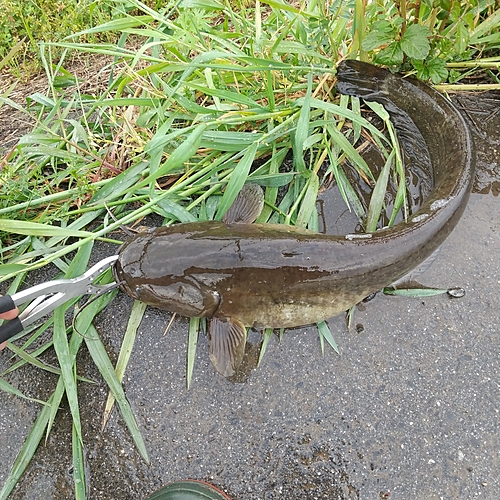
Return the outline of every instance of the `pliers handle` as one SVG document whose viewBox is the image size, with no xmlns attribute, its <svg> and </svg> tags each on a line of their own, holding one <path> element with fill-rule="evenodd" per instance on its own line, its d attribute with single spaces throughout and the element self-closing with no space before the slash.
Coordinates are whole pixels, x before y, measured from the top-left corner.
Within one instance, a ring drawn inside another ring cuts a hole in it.
<svg viewBox="0 0 500 500">
<path fill-rule="evenodd" d="M 97 285 L 93 284 L 96 278 L 116 262 L 118 255 L 114 255 L 100 261 L 79 277 L 67 279 L 52 280 L 32 287 L 17 293 L 0 297 L 0 314 L 13 309 L 27 302 L 32 301 L 17 318 L 3 323 L 0 327 L 0 343 L 4 342 L 21 331 L 27 326 L 53 311 L 57 307 L 71 299 L 86 294 L 95 294 L 110 285 Z"/>
</svg>

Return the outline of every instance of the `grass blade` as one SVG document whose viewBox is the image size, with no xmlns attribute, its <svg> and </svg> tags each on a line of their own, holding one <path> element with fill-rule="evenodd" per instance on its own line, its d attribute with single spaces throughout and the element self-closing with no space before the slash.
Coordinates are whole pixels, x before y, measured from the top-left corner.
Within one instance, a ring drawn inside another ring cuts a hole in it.
<svg viewBox="0 0 500 500">
<path fill-rule="evenodd" d="M 373 179 L 373 176 L 371 172 L 369 167 L 366 162 L 354 147 L 342 133 L 334 126 L 326 125 L 326 129 L 332 140 L 335 145 L 340 149 L 344 151 L 346 155 L 352 163 L 358 167 L 369 179 Z"/>
<path fill-rule="evenodd" d="M 243 157 L 234 169 L 219 206 L 215 219 L 220 221 L 223 217 L 233 202 L 243 186 L 247 179 L 251 166 L 254 161 L 259 143 L 255 142 L 250 146 L 248 147 Z"/>
<path fill-rule="evenodd" d="M 4 379 L 0 378 L 0 390 L 2 390 L 9 393 L 24 399 L 42 404 L 42 405 L 46 405 L 47 403 L 43 401 L 37 399 L 31 398 L 25 395 L 20 391 L 6 381 Z"/>
<path fill-rule="evenodd" d="M 196 317 L 192 317 L 190 320 L 188 336 L 187 356 L 186 377 L 186 385 L 188 390 L 189 390 L 193 372 L 196 352 L 197 347 L 198 335 L 200 323 L 200 318 Z"/>
<path fill-rule="evenodd" d="M 182 144 L 177 148 L 173 150 L 168 159 L 161 167 L 153 168 L 152 164 L 150 165 L 151 171 L 150 175 L 143 180 L 137 183 L 134 187 L 134 191 L 149 184 L 152 188 L 155 180 L 180 167 L 190 160 L 197 151 L 202 139 L 202 136 L 208 125 L 206 124 L 198 124 Z M 158 146 L 153 149 L 152 154 L 159 165 L 163 151 L 162 145 L 165 145 L 165 142 L 161 141 Z M 155 139 L 154 137 L 151 142 Z"/>
<path fill-rule="evenodd" d="M 92 232 L 73 230 L 66 228 L 33 222 L 10 219 L 0 219 L 0 231 L 4 231 L 16 234 L 20 234 L 32 236 L 51 236 L 74 237 L 86 237 L 93 236 Z"/>
<path fill-rule="evenodd" d="M 294 164 L 298 171 L 302 172 L 306 170 L 306 166 L 304 158 L 304 144 L 309 135 L 310 123 L 310 113 L 312 86 L 312 73 L 308 73 L 308 83 L 306 95 L 301 102 L 301 107 L 297 123 L 297 127 L 293 137 L 292 145 L 294 154 Z"/>
<path fill-rule="evenodd" d="M 126 397 L 122 386 L 116 375 L 114 368 L 106 352 L 106 350 L 94 326 L 89 324 L 89 328 L 84 332 L 86 345 L 93 360 L 114 396 L 119 406 L 126 425 L 131 434 L 135 444 L 144 460 L 149 464 L 149 459 L 144 441 L 141 434 L 129 402 Z"/>
<path fill-rule="evenodd" d="M 370 200 L 367 216 L 365 231 L 367 233 L 375 232 L 377 228 L 377 224 L 381 214 L 385 199 L 390 170 L 395 156 L 393 151 L 388 157 L 375 185 Z"/>
<path fill-rule="evenodd" d="M 67 303 L 57 308 L 54 312 L 54 331 L 53 335 L 54 347 L 61 370 L 61 374 L 66 394 L 73 420 L 73 424 L 80 440 L 82 440 L 81 422 L 80 418 L 78 394 L 77 388 L 75 366 L 76 352 L 70 352 L 70 346 L 68 342 L 66 325 L 65 324 L 65 314 L 68 307 Z M 81 275 L 86 269 L 93 246 L 91 241 L 80 248 L 72 262 L 65 277 L 72 278 Z"/>
<path fill-rule="evenodd" d="M 81 441 L 82 438 L 81 423 L 80 419 L 78 393 L 75 377 L 74 367 L 75 357 L 70 354 L 65 323 L 65 315 L 67 307 L 61 306 L 54 311 L 54 332 L 53 336 L 54 342 L 54 348 L 56 352 L 61 370 L 61 374 L 64 384 L 66 394 L 73 420 L 73 424 Z"/>
<path fill-rule="evenodd" d="M 328 325 L 325 321 L 317 322 L 318 331 L 320 338 L 321 343 L 322 339 L 326 340 L 338 355 L 339 353 L 338 347 L 335 341 L 330 329 Z M 324 354 L 323 348 L 322 353 Z M 324 345 L 322 342 L 322 346 Z"/>
<path fill-rule="evenodd" d="M 296 221 L 296 225 L 300 227 L 306 227 L 310 221 L 311 217 L 316 209 L 316 201 L 318 196 L 319 184 L 319 179 L 315 172 L 312 172 L 308 180 L 306 189 Z"/>
<path fill-rule="evenodd" d="M 73 461 L 73 476 L 75 492 L 75 500 L 86 500 L 86 489 L 85 472 L 83 452 L 82 442 L 76 426 L 73 423 L 72 430 Z"/>
<path fill-rule="evenodd" d="M 12 491 L 29 464 L 32 459 L 41 440 L 48 422 L 51 406 L 53 404 L 52 397 L 47 401 L 48 405 L 43 407 L 28 435 L 14 463 L 11 471 L 3 487 L 0 492 L 0 500 L 6 500 Z"/>
<path fill-rule="evenodd" d="M 269 342 L 273 333 L 273 329 L 271 328 L 266 328 L 265 330 L 264 328 L 262 343 L 259 355 L 257 366 L 260 366 L 260 364 L 266 351 Z"/>
<path fill-rule="evenodd" d="M 124 337 L 122 343 L 115 370 L 118 379 L 121 383 L 132 352 L 136 337 L 137 332 L 147 306 L 145 303 L 138 301 L 134 301 Z M 103 417 L 102 430 L 105 428 L 111 413 L 115 400 L 113 393 L 109 391 L 106 403 Z"/>
<path fill-rule="evenodd" d="M 394 289 L 389 287 L 383 288 L 383 293 L 387 295 L 407 297 L 412 298 L 416 298 L 427 297 L 449 293 L 447 289 L 427 288 L 418 288 L 398 289 Z"/>
<path fill-rule="evenodd" d="M 64 384 L 62 377 L 60 376 L 54 392 L 52 395 L 51 406 L 48 419 L 46 433 L 45 443 L 47 443 L 49 436 L 51 430 L 61 403 L 63 396 L 65 391 Z"/>
</svg>

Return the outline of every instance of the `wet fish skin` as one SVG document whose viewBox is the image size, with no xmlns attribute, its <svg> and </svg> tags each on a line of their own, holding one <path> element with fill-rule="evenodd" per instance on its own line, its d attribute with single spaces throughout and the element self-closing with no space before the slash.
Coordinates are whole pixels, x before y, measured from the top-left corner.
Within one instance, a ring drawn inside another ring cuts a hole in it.
<svg viewBox="0 0 500 500">
<path fill-rule="evenodd" d="M 338 66 L 338 87 L 341 92 L 381 102 L 385 105 L 403 142 L 412 151 L 428 150 L 434 174 L 434 188 L 422 207 L 405 222 L 369 235 L 330 236 L 283 225 L 263 225 L 246 223 L 198 222 L 162 227 L 137 236 L 124 244 L 114 270 L 115 278 L 127 294 L 148 304 L 184 315 L 215 318 L 230 325 L 265 327 L 295 327 L 327 319 L 346 310 L 371 293 L 381 289 L 403 276 L 433 253 L 456 225 L 466 205 L 474 172 L 473 146 L 468 128 L 460 113 L 443 96 L 417 81 L 406 79 L 365 63 L 347 61 Z M 218 370 L 228 377 L 238 367 L 234 357 L 242 357 L 243 332 L 237 340 L 232 337 L 211 357 Z"/>
<path fill-rule="evenodd" d="M 225 224 L 221 222 L 201 222 L 158 228 L 125 244 L 115 268 L 116 279 L 122 282 L 122 289 L 131 296 L 154 306 L 188 316 L 236 318 L 247 326 L 264 327 L 289 327 L 302 325 L 329 318 L 345 310 L 365 296 L 367 283 L 361 277 L 368 277 L 372 263 L 369 254 L 363 252 L 363 241 L 336 240 L 329 236 L 282 225 L 250 224 Z M 392 281 L 382 275 L 391 273 L 392 258 L 387 258 L 384 266 L 379 266 L 376 271 L 380 276 L 377 282 Z M 353 250 L 358 257 L 353 258 Z"/>
</svg>

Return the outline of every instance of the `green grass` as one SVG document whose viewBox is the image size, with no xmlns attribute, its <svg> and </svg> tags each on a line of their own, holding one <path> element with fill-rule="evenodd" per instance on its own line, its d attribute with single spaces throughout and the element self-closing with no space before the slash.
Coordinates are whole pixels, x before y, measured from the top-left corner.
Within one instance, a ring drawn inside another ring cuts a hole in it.
<svg viewBox="0 0 500 500">
<path fill-rule="evenodd" d="M 43 41 L 47 42 L 60 40 L 64 37 L 93 25 L 100 24 L 111 19 L 115 9 L 113 2 L 97 2 L 93 0 L 55 2 L 44 0 L 39 0 L 35 2 L 27 2 L 20 0 L 0 0 L 0 9 L 2 13 L 2 23 L 0 29 L 0 70 L 4 65 L 15 75 L 23 79 L 27 79 L 41 68 L 38 43 Z M 99 41 L 99 37 L 92 36 L 88 40 Z M 115 36 L 108 36 L 100 40 L 112 40 Z"/>
<path fill-rule="evenodd" d="M 420 79 L 426 80 L 430 79 L 433 83 L 440 83 L 447 80 L 454 82 L 460 79 L 461 75 L 451 68 L 460 67 L 460 62 L 480 58 L 489 52 L 498 54 L 500 43 L 500 34 L 498 28 L 500 20 L 500 11 L 497 3 L 490 1 L 476 1 L 444 0 L 436 2 L 419 1 L 413 2 L 386 2 L 383 8 L 375 2 L 366 7 L 369 33 L 364 37 L 361 46 L 374 61 L 406 72 L 415 72 Z M 455 63 L 451 67 L 446 63 Z"/>
<path fill-rule="evenodd" d="M 86 267 L 96 239 L 118 244 L 112 232 L 153 213 L 163 217 L 163 224 L 222 218 L 242 185 L 249 180 L 265 188 L 266 205 L 258 221 L 294 224 L 316 230 L 318 223 L 315 201 L 324 180 L 332 174 L 346 203 L 368 231 L 375 231 L 380 221 L 388 178 L 398 187 L 398 205 L 388 217 L 393 223 L 400 210 L 405 211 L 405 184 L 396 139 L 384 109 L 371 105 L 389 130 L 385 136 L 360 114 L 360 101 L 346 97 L 338 99 L 333 90 L 336 62 L 344 57 L 381 58 L 392 43 L 400 43 L 391 49 L 400 59 L 389 61 L 391 65 L 435 80 L 459 81 L 464 74 L 486 65 L 493 79 L 498 73 L 499 58 L 483 57 L 498 47 L 498 13 L 493 2 L 449 2 L 451 13 L 446 19 L 444 2 L 431 9 L 429 1 L 407 5 L 391 3 L 365 5 L 362 1 L 305 2 L 298 7 L 282 2 L 241 3 L 213 0 L 172 1 L 156 10 L 135 0 L 108 4 L 114 15 L 99 26 L 93 26 L 56 43 L 40 42 L 39 61 L 50 82 L 48 94 L 30 94 L 26 110 L 3 95 L 0 104 L 15 108 L 37 124 L 2 162 L 0 196 L 0 222 L 1 248 L 0 281 L 10 281 L 9 294 L 15 291 L 29 272 L 52 263 L 67 277 L 81 273 Z M 20 359 L 10 370 L 29 362 L 39 369 L 55 370 L 43 363 L 42 353 L 53 346 L 60 362 L 58 383 L 37 418 L 0 496 L 5 499 L 25 470 L 42 437 L 49 433 L 64 393 L 73 418 L 73 449 L 76 498 L 85 498 L 78 385 L 89 382 L 76 377 L 77 356 L 83 341 L 111 390 L 105 415 L 109 414 L 114 398 L 144 460 L 148 458 L 137 424 L 120 384 L 144 309 L 143 304 L 134 305 L 117 367 L 113 367 L 91 320 L 113 297 L 107 294 L 79 313 L 74 329 L 64 323 L 64 310 L 76 307 L 74 302 L 61 307 L 44 325 L 33 328 L 20 347 L 8 346 Z M 81 90 L 85 83 L 71 72 L 70 59 L 75 52 L 109 57 L 107 89 L 96 95 Z M 355 147 L 367 134 L 379 145 L 387 162 L 377 179 Z M 363 203 L 347 180 L 346 159 L 374 189 L 370 203 Z M 192 378 L 199 323 L 191 319 L 187 355 L 187 382 Z M 325 322 L 318 325 L 322 349 L 325 341 L 336 350 L 335 341 Z M 31 345 L 49 328 L 53 328 L 52 338 L 32 351 Z M 0 378 L 0 388 L 12 392 L 18 391 Z M 284 160 L 293 152 L 293 165 L 283 170 Z M 373 30 L 391 35 L 380 43 Z M 271 334 L 266 332 L 262 356 Z"/>
</svg>

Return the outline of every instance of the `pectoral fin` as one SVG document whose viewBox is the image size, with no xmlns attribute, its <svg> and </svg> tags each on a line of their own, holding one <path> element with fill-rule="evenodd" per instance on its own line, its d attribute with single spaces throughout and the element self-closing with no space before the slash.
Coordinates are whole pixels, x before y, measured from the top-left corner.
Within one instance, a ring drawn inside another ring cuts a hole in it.
<svg viewBox="0 0 500 500">
<path fill-rule="evenodd" d="M 224 223 L 228 224 L 237 223 L 253 223 L 261 213 L 264 203 L 264 194 L 262 189 L 258 184 L 249 183 L 244 185 L 236 197 L 234 201 L 222 219 Z"/>
<path fill-rule="evenodd" d="M 246 339 L 246 328 L 240 321 L 227 318 L 214 318 L 210 321 L 209 334 L 210 343 L 209 350 L 209 355 L 212 362 L 219 373 L 226 377 L 234 375 L 242 361 L 245 349 Z"/>
</svg>

